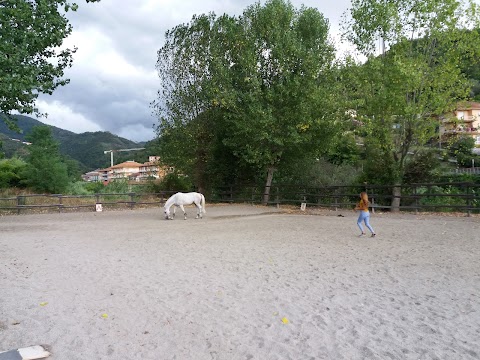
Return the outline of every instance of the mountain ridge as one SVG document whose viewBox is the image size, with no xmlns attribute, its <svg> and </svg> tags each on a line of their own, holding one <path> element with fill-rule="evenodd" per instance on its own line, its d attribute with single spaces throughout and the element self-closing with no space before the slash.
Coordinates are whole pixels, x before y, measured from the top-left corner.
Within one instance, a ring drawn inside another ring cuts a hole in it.
<svg viewBox="0 0 480 360">
<path fill-rule="evenodd" d="M 52 125 L 45 124 L 38 120 L 28 116 L 22 115 L 13 115 L 12 117 L 16 120 L 17 126 L 21 129 L 21 133 L 10 130 L 4 121 L 0 120 L 0 139 L 3 143 L 3 150 L 7 158 L 14 156 L 24 157 L 27 153 L 25 141 L 25 136 L 31 131 L 34 126 L 47 126 L 51 128 L 53 138 L 59 142 L 59 149 L 60 153 L 77 161 L 82 171 L 87 171 L 99 168 L 110 166 L 110 158 L 109 154 L 104 154 L 104 151 L 111 150 L 116 150 L 128 148 L 138 148 L 147 146 L 148 142 L 135 142 L 118 136 L 106 131 L 86 132 L 78 134 L 68 130 L 62 129 Z M 115 157 L 120 161 L 122 158 L 129 159 L 133 156 L 140 160 L 148 158 L 145 150 L 133 154 L 119 154 Z"/>
</svg>

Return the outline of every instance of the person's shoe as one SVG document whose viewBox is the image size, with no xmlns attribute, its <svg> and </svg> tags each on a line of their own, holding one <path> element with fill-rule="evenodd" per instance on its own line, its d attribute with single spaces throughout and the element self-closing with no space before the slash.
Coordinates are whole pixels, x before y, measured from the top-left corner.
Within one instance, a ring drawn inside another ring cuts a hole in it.
<svg viewBox="0 0 480 360">
<path fill-rule="evenodd" d="M 361 233 L 359 236 L 359 237 L 363 237 L 367 235 L 365 233 Z"/>
<path fill-rule="evenodd" d="M 377 235 L 374 233 L 370 236 L 373 238 Z"/>
</svg>

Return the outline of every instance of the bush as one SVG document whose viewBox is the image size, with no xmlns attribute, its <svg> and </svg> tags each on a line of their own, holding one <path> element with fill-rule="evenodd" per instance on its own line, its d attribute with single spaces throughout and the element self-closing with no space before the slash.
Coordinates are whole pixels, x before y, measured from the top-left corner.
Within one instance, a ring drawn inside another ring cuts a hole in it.
<svg viewBox="0 0 480 360">
<path fill-rule="evenodd" d="M 173 173 L 169 173 L 160 180 L 151 181 L 147 186 L 148 189 L 147 192 L 152 192 L 156 193 L 164 191 L 173 192 L 187 192 L 192 190 L 193 186 L 191 182 L 188 177 Z"/>
<path fill-rule="evenodd" d="M 429 189 L 426 187 L 422 187 L 417 189 L 417 195 L 427 195 L 427 197 L 423 197 L 420 201 L 421 205 L 434 206 L 438 206 L 440 207 L 434 210 L 442 210 L 452 211 L 456 210 L 448 207 L 452 205 L 466 205 L 465 199 L 461 197 L 457 197 L 453 195 L 460 195 L 464 194 L 464 190 L 460 188 L 453 186 L 448 185 L 444 187 L 434 186 Z M 446 196 L 434 196 L 436 195 L 448 195 Z M 432 194 L 432 196 L 428 197 L 428 194 Z"/>
<path fill-rule="evenodd" d="M 439 167 L 440 163 L 437 157 L 436 152 L 432 151 L 425 151 L 420 153 L 412 160 L 407 163 L 405 168 L 404 183 L 408 184 L 415 183 L 422 183 L 434 181 L 438 175 L 435 170 Z"/>
<path fill-rule="evenodd" d="M 15 158 L 11 158 L 13 159 L 8 159 L 0 160 L 0 189 L 3 189 L 15 187 L 20 187 L 22 178 L 21 174 L 26 165 L 25 161 Z"/>
<path fill-rule="evenodd" d="M 86 182 L 88 183 L 84 183 L 85 188 L 89 193 L 94 194 L 102 192 L 104 190 L 105 186 L 103 183 L 104 182 Z"/>
<path fill-rule="evenodd" d="M 456 157 L 460 154 L 471 155 L 474 147 L 475 145 L 475 140 L 471 137 L 464 136 L 453 140 L 448 146 L 448 150 L 451 156 Z"/>
<path fill-rule="evenodd" d="M 480 166 L 480 156 L 472 154 L 472 153 L 469 154 L 461 153 L 462 152 L 458 153 L 456 158 L 457 160 L 457 164 L 462 167 L 472 167 L 475 163 L 475 166 Z"/>
<path fill-rule="evenodd" d="M 318 159 L 303 159 L 289 164 L 288 168 L 279 170 L 274 177 L 274 184 L 287 185 L 296 185 L 312 187 L 340 185 L 349 185 L 356 182 L 356 180 L 360 174 L 360 169 L 352 165 L 345 163 L 341 165 L 337 165 L 333 164 L 323 157 Z M 258 186 L 264 186 L 263 182 Z"/>
<path fill-rule="evenodd" d="M 105 193 L 103 194 L 112 193 L 116 193 L 114 194 L 121 193 L 128 193 L 129 191 L 129 185 L 127 180 L 125 179 L 118 179 L 107 183 L 109 184 L 105 186 L 104 187 L 102 183 L 103 188 L 100 189 L 99 193 Z"/>
<path fill-rule="evenodd" d="M 65 194 L 72 195 L 90 195 L 94 193 L 90 191 L 89 191 L 86 185 L 89 183 L 87 183 L 82 181 L 79 181 L 71 183 L 66 187 Z"/>
</svg>

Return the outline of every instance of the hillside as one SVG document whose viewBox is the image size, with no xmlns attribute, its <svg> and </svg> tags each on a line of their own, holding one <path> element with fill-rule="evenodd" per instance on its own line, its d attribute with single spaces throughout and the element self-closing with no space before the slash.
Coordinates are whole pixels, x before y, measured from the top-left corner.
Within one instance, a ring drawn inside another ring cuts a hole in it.
<svg viewBox="0 0 480 360">
<path fill-rule="evenodd" d="M 59 142 L 61 154 L 66 155 L 78 161 L 82 170 L 87 171 L 110 166 L 110 154 L 104 154 L 104 150 L 134 148 L 145 147 L 145 143 L 137 143 L 110 133 L 111 132 L 87 132 L 79 134 L 53 126 L 48 125 L 51 128 L 53 137 Z M 25 157 L 27 145 L 21 143 L 34 126 L 46 125 L 40 121 L 30 117 L 21 115 L 15 115 L 21 133 L 10 130 L 3 121 L 0 121 L 0 139 L 3 143 L 2 150 L 7 158 L 16 155 L 21 157 Z M 117 153 L 122 156 L 115 156 L 115 162 L 126 157 L 132 159 L 134 153 Z M 148 154 L 136 154 L 135 159 L 141 162 Z M 21 141 L 10 140 L 16 139 Z"/>
</svg>

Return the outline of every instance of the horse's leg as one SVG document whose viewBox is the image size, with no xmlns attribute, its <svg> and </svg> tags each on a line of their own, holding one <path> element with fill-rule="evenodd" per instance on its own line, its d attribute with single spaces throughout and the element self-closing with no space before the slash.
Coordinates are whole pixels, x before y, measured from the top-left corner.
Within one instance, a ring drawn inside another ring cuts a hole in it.
<svg viewBox="0 0 480 360">
<path fill-rule="evenodd" d="M 172 220 L 175 216 L 175 213 L 177 206 L 178 205 L 174 205 L 173 208 Z"/>
<path fill-rule="evenodd" d="M 183 212 L 184 214 L 184 220 L 187 220 L 187 215 L 183 205 L 179 205 L 179 206 Z"/>
<path fill-rule="evenodd" d="M 197 214 L 196 219 L 201 218 L 202 218 L 202 208 L 200 204 L 195 202 L 195 205 L 197 209 Z"/>
</svg>

